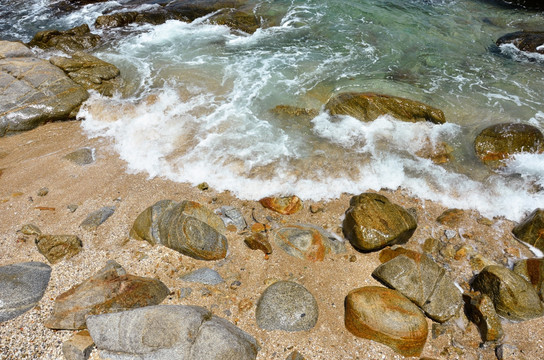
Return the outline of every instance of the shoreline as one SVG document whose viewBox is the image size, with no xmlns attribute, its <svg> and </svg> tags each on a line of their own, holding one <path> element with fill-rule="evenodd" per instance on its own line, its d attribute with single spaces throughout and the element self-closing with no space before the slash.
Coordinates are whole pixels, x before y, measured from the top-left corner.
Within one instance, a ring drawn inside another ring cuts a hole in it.
<svg viewBox="0 0 544 360">
<path fill-rule="evenodd" d="M 46 234 L 75 234 L 83 241 L 83 251 L 74 257 L 55 264 L 46 293 L 37 307 L 18 317 L 0 324 L 0 359 L 62 359 L 61 344 L 75 332 L 50 330 L 42 326 L 57 296 L 93 274 L 111 259 L 121 264 L 130 274 L 160 278 L 173 293 L 161 304 L 199 305 L 232 322 L 256 338 L 262 347 L 257 359 L 284 359 L 295 349 L 308 359 L 404 358 L 384 345 L 355 337 L 343 327 L 344 298 L 350 290 L 364 286 L 381 284 L 369 275 L 379 265 L 378 252 L 360 253 L 347 242 L 345 254 L 328 254 L 323 262 L 311 262 L 290 257 L 271 241 L 274 252 L 267 257 L 246 247 L 243 240 L 247 232 L 228 232 L 229 251 L 226 259 L 210 262 L 195 260 L 162 246 L 154 246 L 128 237 L 129 230 L 139 213 L 157 201 L 165 199 L 196 201 L 214 210 L 226 205 L 238 207 L 251 227 L 253 213 L 258 220 L 274 228 L 291 223 L 305 223 L 319 226 L 342 237 L 341 223 L 351 195 L 344 194 L 340 198 L 326 202 L 305 201 L 303 210 L 293 215 L 281 215 L 263 208 L 258 202 L 237 199 L 227 192 L 218 193 L 212 189 L 203 192 L 196 187 L 159 178 L 149 179 L 144 173 L 129 174 L 107 138 L 86 138 L 78 121 L 48 123 L 31 131 L 0 139 L 0 244 L 3 250 L 0 256 L 0 266 L 27 261 L 47 262 L 33 243 L 17 232 L 25 224 L 34 223 Z M 447 208 L 439 204 L 410 197 L 397 190 L 382 190 L 378 192 L 416 214 L 418 229 L 404 247 L 417 251 L 426 247 L 440 265 L 446 265 L 451 277 L 463 288 L 484 260 L 506 265 L 521 258 L 534 257 L 528 248 L 513 238 L 511 230 L 515 223 L 502 219 L 485 219 L 475 211 L 467 210 L 453 229 L 435 221 Z M 257 327 L 254 314 L 256 302 L 266 287 L 276 280 L 292 280 L 305 286 L 315 296 L 319 307 L 319 319 L 314 329 L 294 333 L 261 330 Z M 427 319 L 430 331 L 422 356 L 440 359 L 466 358 L 495 359 L 493 344 L 480 347 L 481 340 L 476 326 L 462 317 L 440 325 Z M 519 323 L 503 321 L 505 343 L 517 345 L 527 359 L 538 359 L 544 346 L 544 317 Z M 226 281 L 222 284 L 211 286 L 183 282 L 179 277 L 200 267 L 209 267 L 219 272 Z M 93 232 L 78 227 L 88 214 L 104 206 L 116 206 L 115 214 Z M 65 155 L 83 147 L 95 148 L 96 161 L 81 167 L 65 159 Z M 179 300 L 179 288 L 192 287 L 192 294 Z M 446 229 L 455 230 L 456 235 L 448 240 L 444 234 Z M 47 196 L 38 196 L 37 191 L 44 187 L 49 189 Z M 324 211 L 310 212 L 311 204 L 317 204 Z M 428 238 L 437 239 L 438 245 L 429 248 Z M 232 281 L 241 281 L 240 287 L 231 288 Z M 72 214 L 66 206 L 78 205 Z M 100 359 L 94 349 L 90 359 Z"/>
</svg>

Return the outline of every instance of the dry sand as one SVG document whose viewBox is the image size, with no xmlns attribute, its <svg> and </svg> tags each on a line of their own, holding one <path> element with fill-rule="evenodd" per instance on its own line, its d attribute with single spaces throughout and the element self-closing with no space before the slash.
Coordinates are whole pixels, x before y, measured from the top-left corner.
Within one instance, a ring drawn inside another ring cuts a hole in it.
<svg viewBox="0 0 544 360">
<path fill-rule="evenodd" d="M 312 203 L 305 202 L 303 210 L 295 215 L 283 216 L 265 209 L 257 202 L 239 200 L 227 193 L 218 193 L 211 189 L 203 191 L 189 185 L 176 183 L 158 178 L 150 179 L 144 174 L 127 174 L 125 163 L 117 157 L 107 139 L 87 139 L 77 122 L 49 124 L 32 131 L 0 139 L 0 265 L 31 261 L 47 262 L 31 239 L 17 232 L 23 224 L 34 223 L 46 234 L 76 234 L 82 239 L 84 250 L 74 257 L 53 265 L 50 283 L 39 305 L 17 318 L 0 324 L 0 359 L 62 359 L 61 344 L 74 332 L 49 330 L 42 325 L 50 313 L 54 299 L 63 292 L 92 275 L 110 259 L 117 260 L 130 274 L 160 278 L 173 292 L 163 303 L 200 305 L 229 320 L 256 338 L 262 347 L 257 359 L 284 359 L 295 349 L 309 359 L 402 359 L 385 345 L 352 336 L 343 325 L 343 299 L 350 290 L 367 285 L 380 285 L 370 274 L 379 265 L 378 253 L 361 254 L 347 244 L 347 253 L 338 255 L 329 254 L 324 261 L 314 263 L 290 257 L 273 243 L 274 252 L 267 258 L 262 252 L 249 250 L 243 243 L 244 233 L 228 232 L 229 253 L 226 259 L 213 262 L 198 261 L 169 249 L 128 238 L 129 229 L 139 213 L 154 202 L 163 199 L 198 201 L 214 210 L 226 204 L 240 208 L 249 224 L 253 223 L 251 213 L 253 208 L 258 220 L 275 228 L 287 223 L 312 223 L 340 234 L 341 221 L 349 202 L 350 195 L 322 204 L 324 211 L 313 214 L 309 209 Z M 450 270 L 450 274 L 462 287 L 487 260 L 504 264 L 533 255 L 511 236 L 512 222 L 499 219 L 486 220 L 469 210 L 453 229 L 458 235 L 448 241 L 443 232 L 448 228 L 434 221 L 446 208 L 434 203 L 409 197 L 398 190 L 381 190 L 390 200 L 417 212 L 418 228 L 406 247 L 420 252 L 427 238 L 433 237 L 443 244 L 430 250 L 433 256 Z M 266 331 L 257 328 L 254 314 L 257 300 L 266 287 L 278 279 L 295 281 L 303 285 L 316 297 L 319 307 L 319 319 L 313 330 L 300 332 Z M 482 345 L 477 329 L 462 316 L 441 326 L 429 321 L 429 336 L 422 356 L 440 359 L 495 359 L 494 344 Z M 526 359 L 542 359 L 544 340 L 544 318 L 518 323 L 502 321 L 506 335 L 504 342 L 519 347 Z M 224 284 L 208 286 L 184 282 L 178 278 L 192 270 L 206 266 L 217 270 L 225 280 Z M 104 206 L 116 206 L 115 214 L 94 231 L 85 231 L 78 226 L 88 214 Z M 80 166 L 64 159 L 65 155 L 82 147 L 96 148 L 96 160 L 92 165 Z M 179 299 L 179 289 L 192 286 L 193 291 L 187 298 Z M 49 189 L 47 196 L 37 196 L 38 190 L 44 187 Z M 73 214 L 66 207 L 72 204 L 79 206 Z M 466 255 L 458 249 L 464 245 L 468 246 Z M 239 287 L 230 287 L 235 280 L 242 282 Z M 100 359 L 95 349 L 90 358 Z"/>
</svg>

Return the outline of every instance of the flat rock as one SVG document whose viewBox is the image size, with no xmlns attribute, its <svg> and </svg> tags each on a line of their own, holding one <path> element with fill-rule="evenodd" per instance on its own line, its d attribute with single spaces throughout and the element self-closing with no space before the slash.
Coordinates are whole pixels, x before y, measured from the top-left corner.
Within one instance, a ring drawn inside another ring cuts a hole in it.
<svg viewBox="0 0 544 360">
<path fill-rule="evenodd" d="M 258 300 L 256 311 L 256 316 L 257 324 L 261 329 L 270 330 L 298 331 L 309 330 L 315 326 L 318 318 L 318 310 L 317 303 L 313 295 L 303 286 L 294 282 L 288 281 L 278 281 L 267 288 Z"/>
<path fill-rule="evenodd" d="M 225 236 L 226 228 L 220 217 L 207 208 L 195 202 L 185 201 L 179 203 L 169 200 L 162 200 L 143 211 L 137 218 L 129 234 L 134 238 L 147 241 L 153 244 L 161 244 L 188 256 L 201 260 L 219 260 L 226 256 L 228 244 Z"/>
<path fill-rule="evenodd" d="M 177 359 L 182 360 L 255 360 L 260 347 L 254 338 L 224 319 L 217 317 L 204 308 L 196 306 L 167 305 L 148 307 L 110 314 L 90 316 L 87 321 L 90 333 L 102 357 L 114 360 L 144 359 L 165 360 Z"/>
<path fill-rule="evenodd" d="M 392 203 L 383 195 L 372 193 L 364 193 L 360 195 L 352 197 L 350 201 L 350 205 L 345 214 L 345 218 L 343 222 L 343 231 L 344 235 L 356 249 L 366 252 L 378 250 L 386 246 L 396 244 L 401 244 L 407 242 L 414 232 L 417 226 L 415 219 L 407 210 L 400 206 Z"/>
<path fill-rule="evenodd" d="M 47 30 L 39 32 L 35 35 L 33 39 L 29 42 L 28 46 L 36 46 L 43 49 L 49 49 L 54 48 L 69 53 L 91 49 L 100 44 L 101 40 L 100 36 L 90 32 L 90 28 L 86 23 L 66 31 L 52 30 Z"/>
<path fill-rule="evenodd" d="M 317 261 L 324 261 L 325 255 L 331 252 L 338 254 L 346 251 L 344 242 L 340 241 L 320 227 L 308 224 L 294 224 L 279 229 L 275 231 L 274 236 L 275 243 L 283 250 L 290 255 L 304 260 Z"/>
<path fill-rule="evenodd" d="M 514 272 L 504 267 L 497 265 L 491 265 L 486 267 L 476 276 L 471 285 L 473 289 L 487 295 L 492 299 L 498 314 L 510 320 L 517 321 L 522 321 L 542 316 L 544 311 L 543 307 L 537 292 L 530 283 Z"/>
<path fill-rule="evenodd" d="M 420 356 L 426 341 L 428 332 L 427 322 L 421 310 L 408 299 L 395 290 L 373 286 L 369 286 L 350 291 L 345 300 L 345 326 L 355 336 L 379 342 L 388 346 L 398 353 L 404 356 Z"/>
<path fill-rule="evenodd" d="M 429 121 L 438 124 L 445 123 L 445 117 L 442 111 L 420 102 L 399 97 L 373 93 L 364 93 L 346 92 L 334 96 L 325 104 L 325 109 L 332 115 L 348 115 L 364 122 L 369 122 L 374 120 L 383 115 L 390 115 L 399 120 L 408 122 Z"/>
<path fill-rule="evenodd" d="M 216 285 L 224 282 L 223 278 L 222 278 L 218 272 L 212 269 L 208 268 L 200 268 L 189 273 L 179 278 L 184 281 L 199 283 L 209 285 Z"/>
<path fill-rule="evenodd" d="M 31 52 L 23 44 L 4 41 L 0 41 L 0 137 L 6 135 L 29 130 L 47 122 L 70 119 L 74 117 L 82 102 L 88 98 L 87 91 L 64 74 L 62 70 L 46 61 L 32 56 Z"/>
<path fill-rule="evenodd" d="M 171 292 L 160 280 L 125 274 L 125 270 L 115 261 L 110 260 L 98 273 L 58 296 L 55 300 L 53 311 L 50 318 L 46 320 L 45 326 L 52 329 L 65 329 L 78 330 L 86 328 L 86 316 L 93 314 L 100 314 L 159 304 Z"/>
<path fill-rule="evenodd" d="M 529 244 L 542 251 L 544 251 L 544 209 L 536 209 L 528 216 L 524 219 L 517 225 L 513 228 L 512 233 L 520 240 Z"/>
<path fill-rule="evenodd" d="M 520 31 L 516 32 L 510 33 L 499 38 L 496 42 L 497 46 L 505 44 L 511 44 L 518 48 L 519 50 L 529 52 L 534 52 L 544 54 L 544 47 L 541 46 L 544 45 L 544 31 Z"/>
<path fill-rule="evenodd" d="M 94 149 L 85 147 L 87 148 L 82 148 L 68 154 L 64 157 L 66 159 L 73 162 L 74 163 L 81 166 L 90 164 L 94 162 L 95 161 L 94 150 Z"/>
<path fill-rule="evenodd" d="M 296 196 L 288 196 L 286 197 L 267 197 L 260 200 L 261 205 L 266 208 L 284 215 L 291 215 L 301 210 L 303 207 L 302 201 Z"/>
<path fill-rule="evenodd" d="M 51 267 L 45 263 L 37 262 L 25 262 L 0 267 L 0 298 L 0 323 L 14 318 L 24 313 L 34 307 L 41 300 L 49 282 L 51 271 Z"/>
<path fill-rule="evenodd" d="M 91 213 L 87 217 L 80 225 L 83 229 L 88 230 L 94 230 L 108 219 L 115 211 L 115 207 L 104 207 Z"/>
<path fill-rule="evenodd" d="M 228 206 L 222 206 L 219 210 L 218 214 L 220 215 L 226 227 L 231 224 L 237 227 L 238 232 L 247 228 L 247 223 L 243 215 L 240 210 L 234 207 Z"/>
<path fill-rule="evenodd" d="M 427 316 L 436 321 L 443 322 L 456 315 L 461 308 L 463 303 L 461 293 L 444 269 L 424 254 L 401 248 L 393 250 L 385 248 L 380 255 L 380 260 L 388 260 L 374 270 L 372 276 L 384 284 L 398 291 L 412 301 L 424 311 Z"/>
<path fill-rule="evenodd" d="M 539 10 L 544 10 L 544 4 L 540 1 L 542 0 L 499 0 L 497 1 L 502 1 L 502 3 L 507 5 L 510 6 L 514 6 L 526 9 Z"/>
<path fill-rule="evenodd" d="M 544 258 L 535 258 L 533 259 L 527 259 L 516 262 L 514 266 L 513 271 L 517 274 L 521 276 L 532 285 L 539 295 L 540 299 L 544 301 Z"/>
<path fill-rule="evenodd" d="M 64 259 L 68 259 L 74 256 L 80 252 L 82 248 L 82 242 L 76 235 L 40 235 L 36 238 L 35 242 L 39 252 L 46 257 L 46 258 L 52 265 Z"/>
<path fill-rule="evenodd" d="M 63 355 L 66 360 L 87 360 L 90 356 L 91 352 L 94 347 L 94 343 L 92 338 L 87 330 L 83 330 L 75 334 L 69 339 L 63 343 L 62 348 Z"/>
<path fill-rule="evenodd" d="M 489 341 L 499 341 L 504 335 L 500 319 L 495 310 L 493 302 L 490 297 L 485 294 L 482 294 L 478 292 L 469 292 L 462 295 L 465 302 L 465 313 L 469 319 L 476 324 L 479 330 L 481 337 L 484 342 Z"/>
</svg>

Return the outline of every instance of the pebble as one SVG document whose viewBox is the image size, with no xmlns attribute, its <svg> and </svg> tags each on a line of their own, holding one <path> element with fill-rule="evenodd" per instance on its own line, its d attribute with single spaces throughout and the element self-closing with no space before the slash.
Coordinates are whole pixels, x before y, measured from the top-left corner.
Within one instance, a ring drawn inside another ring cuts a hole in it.
<svg viewBox="0 0 544 360">
<path fill-rule="evenodd" d="M 192 271 L 192 272 L 180 277 L 180 279 L 184 281 L 198 283 L 208 285 L 216 285 L 224 282 L 223 278 L 222 278 L 218 272 L 209 268 L 205 267 Z"/>
<path fill-rule="evenodd" d="M 45 196 L 49 193 L 49 189 L 46 187 L 42 187 L 44 188 L 39 189 L 37 193 L 37 195 L 41 197 Z"/>
<path fill-rule="evenodd" d="M 100 209 L 91 213 L 87 217 L 80 225 L 83 229 L 88 230 L 94 230 L 108 219 L 115 211 L 115 207 L 104 207 Z"/>
</svg>

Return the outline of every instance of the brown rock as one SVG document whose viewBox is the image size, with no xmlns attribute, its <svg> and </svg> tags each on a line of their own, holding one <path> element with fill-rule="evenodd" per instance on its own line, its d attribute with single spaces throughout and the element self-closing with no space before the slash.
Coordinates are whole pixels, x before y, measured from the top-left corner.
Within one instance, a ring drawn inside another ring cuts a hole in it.
<svg viewBox="0 0 544 360">
<path fill-rule="evenodd" d="M 449 162 L 452 158 L 453 148 L 445 142 L 439 142 L 433 145 L 432 140 L 428 139 L 427 140 L 421 149 L 416 152 L 416 155 L 420 157 L 432 160 L 436 164 L 443 164 Z"/>
<path fill-rule="evenodd" d="M 75 334 L 68 340 L 63 343 L 62 348 L 63 354 L 66 360 L 87 360 L 90 356 L 91 352 L 94 347 L 94 342 L 87 330 L 83 330 Z"/>
<path fill-rule="evenodd" d="M 305 358 L 296 350 L 291 353 L 290 353 L 286 359 L 287 360 L 305 360 Z"/>
<path fill-rule="evenodd" d="M 522 260 L 516 263 L 513 270 L 515 273 L 521 276 L 530 283 L 537 292 L 541 300 L 544 301 L 544 258 L 535 258 L 533 259 L 528 259 Z"/>
<path fill-rule="evenodd" d="M 404 356 L 420 356 L 426 341 L 428 332 L 427 322 L 422 312 L 408 299 L 395 290 L 380 287 L 370 286 L 352 290 L 345 299 L 345 327 L 356 336 L 382 343 Z"/>
<path fill-rule="evenodd" d="M 499 318 L 496 312 L 492 301 L 490 297 L 484 294 L 477 292 L 463 293 L 463 298 L 465 302 L 465 312 L 468 318 L 478 326 L 482 340 L 484 341 L 499 341 L 503 336 L 503 329 Z"/>
<path fill-rule="evenodd" d="M 542 251 L 544 251 L 544 209 L 536 209 L 516 226 L 513 228 L 512 232 L 518 239 L 531 245 L 537 248 Z"/>
<path fill-rule="evenodd" d="M 540 47 L 544 44 L 544 31 L 517 31 L 519 32 L 510 33 L 503 36 L 498 39 L 496 43 L 498 47 L 499 46 L 505 44 L 511 44 L 518 48 L 519 50 L 529 52 L 534 52 L 544 54 L 544 48 Z M 534 0 L 535 3 L 538 0 Z"/>
<path fill-rule="evenodd" d="M 39 252 L 46 257 L 46 258 L 51 264 L 55 264 L 65 258 L 68 259 L 74 256 L 80 252 L 82 248 L 82 242 L 76 235 L 39 235 L 35 241 Z"/>
<path fill-rule="evenodd" d="M 87 50 L 95 47 L 100 43 L 101 39 L 99 35 L 91 34 L 88 24 L 84 24 L 65 31 L 49 30 L 38 32 L 28 44 L 30 46 L 36 46 L 44 49 L 55 48 L 63 51 L 67 53 L 72 53 L 78 51 Z"/>
<path fill-rule="evenodd" d="M 229 28 L 239 30 L 249 34 L 253 34 L 261 25 L 260 18 L 256 16 L 252 8 L 249 8 L 245 10 L 237 9 L 223 9 L 209 19 L 211 23 L 228 26 Z"/>
<path fill-rule="evenodd" d="M 318 115 L 320 113 L 314 109 L 303 108 L 287 105 L 278 105 L 271 110 L 272 113 L 281 118 L 289 119 L 296 118 L 307 120 L 309 121 Z"/>
<path fill-rule="evenodd" d="M 399 244 L 407 242 L 417 227 L 416 221 L 410 213 L 400 206 L 390 202 L 385 196 L 373 193 L 364 193 L 360 195 L 352 197 L 343 222 L 343 232 L 345 236 L 356 249 L 363 251 L 371 251 L 378 250 L 388 245 Z"/>
<path fill-rule="evenodd" d="M 159 280 L 131 275 L 127 275 L 124 269 L 114 261 L 110 260 L 100 271 L 88 279 L 56 297 L 51 317 L 45 322 L 45 326 L 52 329 L 68 329 L 77 330 L 86 328 L 86 316 L 88 315 L 108 313 L 127 310 L 133 308 L 159 304 L 171 291 Z"/>
<path fill-rule="evenodd" d="M 429 121 L 438 124 L 445 123 L 445 117 L 442 111 L 419 102 L 403 98 L 386 95 L 371 93 L 363 93 L 346 92 L 337 95 L 331 98 L 326 104 L 325 109 L 332 115 L 348 115 L 366 122 L 372 121 L 383 115 L 390 115 L 399 120 L 408 122 Z"/>
<path fill-rule="evenodd" d="M 449 227 L 456 227 L 463 217 L 465 212 L 464 210 L 458 209 L 448 209 L 443 212 L 436 220 L 439 224 L 445 225 Z"/>
<path fill-rule="evenodd" d="M 302 201 L 296 196 L 290 196 L 288 197 L 269 197 L 261 199 L 260 202 L 262 206 L 269 209 L 284 215 L 290 215 L 295 213 L 301 210 L 303 206 Z"/>
<path fill-rule="evenodd" d="M 273 250 L 271 245 L 267 238 L 264 234 L 257 232 L 247 236 L 244 240 L 244 242 L 250 249 L 255 250 L 260 250 L 264 252 L 266 254 L 271 254 Z"/>
</svg>

